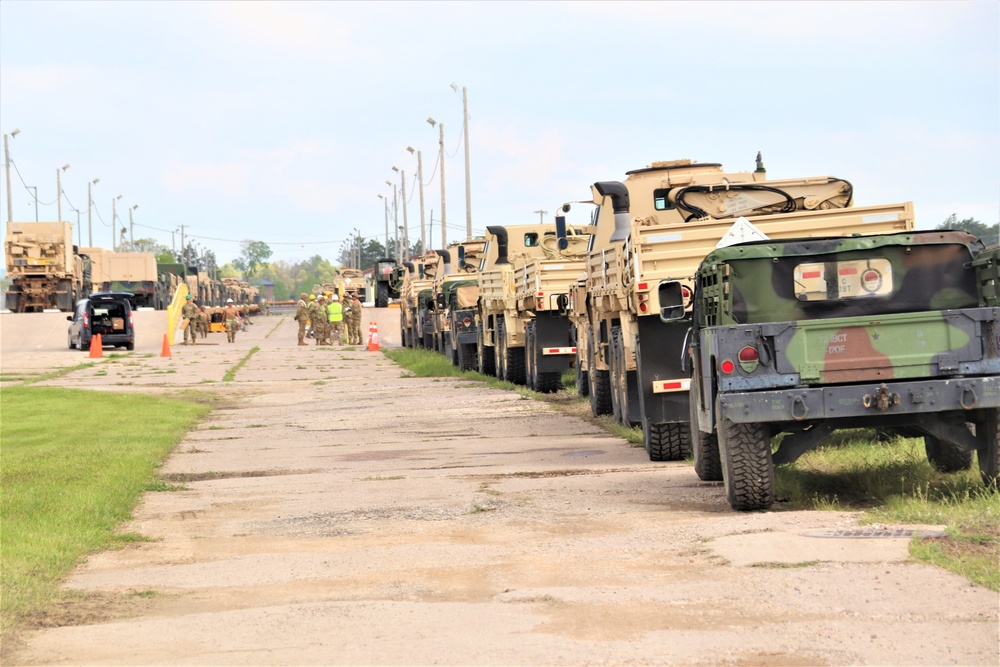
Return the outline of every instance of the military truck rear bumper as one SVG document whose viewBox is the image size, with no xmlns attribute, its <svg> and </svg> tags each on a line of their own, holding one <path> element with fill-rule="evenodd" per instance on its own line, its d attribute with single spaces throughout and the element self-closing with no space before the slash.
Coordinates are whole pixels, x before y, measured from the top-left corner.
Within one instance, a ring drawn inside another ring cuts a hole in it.
<svg viewBox="0 0 1000 667">
<path fill-rule="evenodd" d="M 717 418 L 726 418 L 735 423 L 783 422 L 930 413 L 1000 407 L 1000 378 L 995 377 L 918 381 L 873 383 L 768 391 L 719 394 L 720 413 Z"/>
</svg>

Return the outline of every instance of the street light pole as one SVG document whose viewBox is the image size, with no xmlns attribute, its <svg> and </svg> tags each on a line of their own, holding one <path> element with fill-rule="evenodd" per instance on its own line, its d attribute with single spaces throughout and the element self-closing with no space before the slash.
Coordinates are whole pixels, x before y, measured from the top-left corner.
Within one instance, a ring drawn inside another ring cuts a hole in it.
<svg viewBox="0 0 1000 667">
<path fill-rule="evenodd" d="M 132 249 L 134 252 L 133 224 L 133 211 L 138 209 L 139 205 L 137 204 L 129 209 L 129 217 L 130 221 L 129 228 L 129 242 Z"/>
<path fill-rule="evenodd" d="M 12 206 L 11 191 L 10 168 L 10 163 L 8 139 L 8 135 L 4 133 L 4 155 L 6 170 L 6 187 L 7 203 L 8 223 L 12 222 Z M 14 137 L 21 132 L 18 128 L 11 132 L 10 137 Z"/>
<path fill-rule="evenodd" d="M 116 245 L 117 230 L 116 215 L 116 201 L 122 199 L 122 195 L 117 195 L 119 196 L 113 198 L 112 203 L 112 221 L 111 225 L 112 231 L 112 246 L 111 248 L 113 252 L 117 250 Z"/>
<path fill-rule="evenodd" d="M 441 216 L 442 242 L 441 249 L 447 248 L 446 208 L 445 185 L 445 153 L 443 124 L 437 122 L 432 118 L 426 119 L 432 126 L 437 125 L 440 131 L 439 138 L 439 154 L 441 190 Z"/>
<path fill-rule="evenodd" d="M 462 86 L 464 140 L 465 166 L 466 208 L 467 230 L 467 238 L 472 238 L 471 194 L 470 163 L 469 128 L 469 122 L 467 98 L 467 90 L 465 86 Z M 454 83 L 450 85 L 456 93 L 458 90 L 458 86 Z"/>
<path fill-rule="evenodd" d="M 57 168 L 56 172 L 57 176 L 57 211 L 58 221 L 62 222 L 61 207 L 61 198 L 62 194 L 61 185 L 61 171 L 64 171 L 70 168 L 70 164 L 65 164 L 61 169 Z"/>
<path fill-rule="evenodd" d="M 25 185 L 26 189 L 33 190 L 33 197 L 35 205 L 36 220 L 35 221 L 37 224 L 38 220 L 38 205 L 37 190 L 37 186 L 26 186 Z"/>
<path fill-rule="evenodd" d="M 407 204 L 405 185 L 405 170 L 397 169 L 394 165 L 393 170 L 400 172 L 401 182 L 401 200 L 403 212 L 403 226 L 404 236 L 407 240 L 407 244 L 404 245 L 403 254 L 406 255 L 409 253 L 408 242 L 408 219 L 406 202 Z"/>
<path fill-rule="evenodd" d="M 406 148 L 412 155 L 415 151 L 418 162 L 418 176 L 420 207 L 421 233 L 421 253 L 426 253 L 427 249 L 427 238 L 424 213 L 424 198 L 422 168 L 422 156 L 421 151 L 416 151 L 411 146 Z"/>
<path fill-rule="evenodd" d="M 385 223 L 385 240 L 384 251 L 387 256 L 389 252 L 388 241 L 388 202 L 386 197 L 381 194 L 376 195 L 384 201 Z"/>
<path fill-rule="evenodd" d="M 88 182 L 88 247 L 93 247 L 92 232 L 92 202 L 91 185 L 99 183 L 99 178 L 96 178 Z"/>
</svg>

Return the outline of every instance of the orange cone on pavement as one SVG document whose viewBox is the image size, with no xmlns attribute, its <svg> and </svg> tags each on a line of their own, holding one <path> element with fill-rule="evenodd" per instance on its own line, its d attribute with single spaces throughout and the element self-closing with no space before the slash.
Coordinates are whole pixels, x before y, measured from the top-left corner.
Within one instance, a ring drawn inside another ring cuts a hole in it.
<svg viewBox="0 0 1000 667">
<path fill-rule="evenodd" d="M 367 345 L 367 351 L 379 351 L 380 349 L 377 326 L 376 322 L 370 322 L 369 333 Z"/>
<path fill-rule="evenodd" d="M 102 343 L 102 339 L 100 334 L 95 334 L 92 338 L 90 343 L 89 358 L 102 358 L 103 354 Z"/>
<path fill-rule="evenodd" d="M 168 335 L 164 333 L 162 344 L 161 357 L 171 357 L 172 355 L 170 350 L 170 346 L 168 340 Z"/>
</svg>

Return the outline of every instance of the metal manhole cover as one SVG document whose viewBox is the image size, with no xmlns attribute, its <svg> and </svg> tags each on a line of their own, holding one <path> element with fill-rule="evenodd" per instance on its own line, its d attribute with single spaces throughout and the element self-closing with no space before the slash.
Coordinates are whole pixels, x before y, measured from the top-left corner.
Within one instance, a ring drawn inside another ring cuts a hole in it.
<svg viewBox="0 0 1000 667">
<path fill-rule="evenodd" d="M 927 538 L 934 537 L 944 537 L 947 533 L 939 530 L 917 529 L 896 529 L 862 528 L 863 529 L 809 531 L 802 534 L 807 537 L 832 538 L 911 538 L 916 535 Z"/>
</svg>

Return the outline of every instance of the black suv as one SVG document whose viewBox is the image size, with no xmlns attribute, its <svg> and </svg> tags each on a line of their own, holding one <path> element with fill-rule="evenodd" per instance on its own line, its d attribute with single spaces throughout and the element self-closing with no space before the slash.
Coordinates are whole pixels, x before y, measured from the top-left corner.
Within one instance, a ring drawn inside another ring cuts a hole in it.
<svg viewBox="0 0 1000 667">
<path fill-rule="evenodd" d="M 123 346 L 128 350 L 134 350 L 135 340 L 135 333 L 131 300 L 135 295 L 125 292 L 93 293 L 89 298 L 78 301 L 73 315 L 66 317 L 71 323 L 68 330 L 68 348 L 73 349 L 78 347 L 84 351 L 89 350 L 93 336 L 99 334 L 101 338 L 102 346 Z"/>
</svg>

